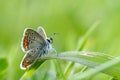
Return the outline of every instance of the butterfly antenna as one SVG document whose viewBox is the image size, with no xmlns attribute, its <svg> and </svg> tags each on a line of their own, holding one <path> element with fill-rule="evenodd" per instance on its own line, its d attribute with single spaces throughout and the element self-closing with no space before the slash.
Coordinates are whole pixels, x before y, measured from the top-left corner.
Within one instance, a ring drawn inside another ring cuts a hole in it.
<svg viewBox="0 0 120 80">
<path fill-rule="evenodd" d="M 54 32 L 52 35 L 49 36 L 52 37 L 59 34 L 59 33 Z"/>
</svg>

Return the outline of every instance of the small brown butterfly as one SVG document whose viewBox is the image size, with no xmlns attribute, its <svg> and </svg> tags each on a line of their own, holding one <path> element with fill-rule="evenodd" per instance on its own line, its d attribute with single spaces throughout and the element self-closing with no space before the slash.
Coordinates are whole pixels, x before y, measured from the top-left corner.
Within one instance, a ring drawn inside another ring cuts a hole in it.
<svg viewBox="0 0 120 80">
<path fill-rule="evenodd" d="M 24 30 L 23 37 L 21 43 L 22 50 L 26 53 L 23 58 L 20 65 L 20 68 L 24 70 L 27 68 L 28 68 L 40 57 L 45 54 L 49 53 L 53 50 L 52 46 L 53 40 L 52 38 L 47 38 L 45 31 L 42 27 L 38 27 L 37 31 L 33 30 L 34 29 L 27 28 Z"/>
</svg>

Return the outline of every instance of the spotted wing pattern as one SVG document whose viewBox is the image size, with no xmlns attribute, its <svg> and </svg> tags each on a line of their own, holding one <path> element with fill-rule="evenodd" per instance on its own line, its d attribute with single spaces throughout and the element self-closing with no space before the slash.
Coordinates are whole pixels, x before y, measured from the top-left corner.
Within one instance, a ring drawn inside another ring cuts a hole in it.
<svg viewBox="0 0 120 80">
<path fill-rule="evenodd" d="M 44 45 L 46 43 L 43 37 L 40 35 L 35 31 L 31 29 L 25 29 L 23 36 L 22 43 L 21 42 L 22 50 L 25 52 L 33 48 Z"/>
<path fill-rule="evenodd" d="M 31 66 L 38 58 L 40 54 L 40 51 L 37 49 L 41 49 L 39 48 L 35 49 L 33 49 L 28 51 L 23 58 L 23 59 L 20 66 L 22 68 L 20 69 L 25 69 Z"/>
<path fill-rule="evenodd" d="M 26 53 L 25 56 L 24 55 L 23 59 L 20 65 L 21 69 L 25 69 L 30 66 L 37 60 L 39 56 L 43 54 L 42 50 L 43 52 L 43 47 L 46 43 L 46 41 L 43 36 L 42 36 L 37 32 L 32 29 L 27 29 L 29 28 L 25 29 L 23 36 L 22 43 L 21 42 L 22 50 Z"/>
</svg>

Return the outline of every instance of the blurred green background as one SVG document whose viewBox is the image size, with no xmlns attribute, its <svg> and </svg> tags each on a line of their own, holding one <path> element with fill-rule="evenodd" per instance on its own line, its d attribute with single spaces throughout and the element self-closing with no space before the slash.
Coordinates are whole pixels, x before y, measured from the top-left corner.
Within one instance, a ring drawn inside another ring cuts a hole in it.
<svg viewBox="0 0 120 80">
<path fill-rule="evenodd" d="M 57 50 L 58 54 L 60 52 L 75 50 L 77 48 L 79 39 L 88 31 L 92 24 L 93 24 L 97 21 L 100 21 L 100 23 L 93 33 L 89 38 L 84 49 L 84 50 L 89 51 L 93 51 L 102 52 L 115 56 L 119 56 L 120 54 L 120 4 L 120 0 L 0 0 L 0 79 L 3 80 L 18 80 L 22 76 L 25 71 L 21 70 L 19 66 L 19 65 L 24 54 L 21 49 L 20 45 L 23 32 L 26 27 L 35 29 L 36 30 L 38 26 L 43 26 L 46 31 L 47 35 L 49 36 L 55 32 L 59 33 L 58 35 L 54 36 L 54 40 L 53 47 Z M 52 61 L 47 61 L 37 70 L 33 76 L 31 76 L 31 79 L 38 80 L 51 80 L 49 79 L 54 80 L 59 79 L 61 76 L 55 71 L 56 67 Z M 92 80 L 104 80 L 108 80 L 109 78 L 110 77 L 106 75 L 101 73 L 97 74 L 90 79 Z M 66 66 L 66 62 L 64 61 L 59 61 L 61 65 L 63 71 Z M 77 68 L 80 66 L 82 65 L 78 65 Z M 73 71 L 75 67 L 73 67 Z"/>
</svg>

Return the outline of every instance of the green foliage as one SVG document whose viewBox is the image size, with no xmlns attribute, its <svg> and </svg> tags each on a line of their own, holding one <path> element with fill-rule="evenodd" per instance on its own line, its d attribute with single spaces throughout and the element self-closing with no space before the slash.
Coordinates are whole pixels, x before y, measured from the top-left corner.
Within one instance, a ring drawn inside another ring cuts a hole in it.
<svg viewBox="0 0 120 80">
<path fill-rule="evenodd" d="M 113 57 L 106 55 L 102 53 L 94 52 L 87 52 L 83 51 L 85 52 L 64 52 L 59 55 L 58 55 L 54 57 L 51 58 L 55 58 L 60 59 L 71 61 L 85 65 L 94 69 L 96 70 L 91 70 L 87 71 L 84 73 L 77 73 L 77 74 L 70 77 L 70 79 L 75 79 L 79 80 L 80 78 L 80 80 L 92 75 L 93 75 L 99 72 L 102 72 L 115 78 L 120 79 L 120 71 L 119 67 L 120 67 L 119 63 L 120 61 L 120 57 L 113 58 Z"/>
<path fill-rule="evenodd" d="M 1 64 L 0 68 L 0 72 L 5 71 L 3 70 L 7 69 L 8 65 L 8 63 L 7 59 L 3 58 L 0 58 L 0 64 Z"/>
<path fill-rule="evenodd" d="M 0 78 L 5 79 L 5 78 L 7 74 L 8 62 L 6 58 L 0 58 L 0 66 L 1 64 L 0 69 Z"/>
<path fill-rule="evenodd" d="M 117 80 L 114 78 L 119 78 L 119 65 L 120 45 L 120 18 L 120 0 L 46 0 L 10 0 L 12 1 L 6 0 L 1 0 L 0 3 L 0 80 L 17 80 L 26 78 L 30 80 L 61 80 L 81 79 L 85 77 L 85 80 Z M 28 27 L 35 29 L 40 25 L 44 27 L 48 36 L 55 32 L 60 33 L 53 38 L 54 42 L 53 41 L 53 46 L 56 50 L 59 56 L 53 55 L 47 55 L 49 59 L 51 60 L 40 61 L 36 62 L 35 65 L 26 71 L 20 70 L 20 63 L 24 54 L 21 49 L 20 44 L 24 29 Z M 76 52 L 70 53 L 75 50 L 81 55 L 77 56 Z M 86 56 L 82 51 L 88 52 Z M 99 25 L 97 25 L 97 21 L 100 21 Z M 93 24 L 94 28 L 90 25 Z"/>
<path fill-rule="evenodd" d="M 24 74 L 21 78 L 21 80 L 23 80 L 27 78 L 29 78 L 29 76 L 31 76 L 35 71 L 45 60 L 43 59 L 44 60 L 36 61 L 35 64 L 30 67 Z"/>
</svg>

